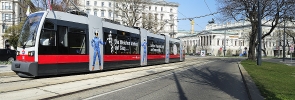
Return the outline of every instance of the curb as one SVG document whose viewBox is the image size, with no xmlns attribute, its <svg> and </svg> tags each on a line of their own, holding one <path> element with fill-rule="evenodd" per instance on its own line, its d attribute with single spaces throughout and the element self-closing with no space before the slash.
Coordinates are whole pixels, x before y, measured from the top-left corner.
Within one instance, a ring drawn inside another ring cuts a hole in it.
<svg viewBox="0 0 295 100">
<path fill-rule="evenodd" d="M 0 76 L 11 76 L 16 75 L 15 72 L 2 72 L 1 71 Z"/>
<path fill-rule="evenodd" d="M 265 97 L 261 96 L 261 94 L 255 83 L 252 81 L 252 79 L 248 73 L 240 63 L 239 61 L 238 65 L 243 81 L 246 88 L 247 93 L 249 98 L 249 100 L 264 100 L 264 98 Z"/>
<path fill-rule="evenodd" d="M 0 64 L 0 76 L 9 76 L 16 75 L 15 72 L 12 71 L 10 67 L 12 66 L 7 64 L 7 65 Z"/>
</svg>

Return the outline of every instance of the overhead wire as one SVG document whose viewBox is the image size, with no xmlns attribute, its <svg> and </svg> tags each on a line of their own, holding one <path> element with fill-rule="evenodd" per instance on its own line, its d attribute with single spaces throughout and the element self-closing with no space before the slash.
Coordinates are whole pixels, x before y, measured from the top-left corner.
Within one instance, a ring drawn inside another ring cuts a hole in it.
<svg viewBox="0 0 295 100">
<path fill-rule="evenodd" d="M 206 1 L 207 0 L 204 0 L 205 3 L 207 7 L 210 12 L 211 14 L 212 12 Z M 214 15 L 213 16 L 217 19 Z"/>
<path fill-rule="evenodd" d="M 215 12 L 213 13 L 212 13 L 200 16 L 193 17 L 187 18 L 189 17 L 185 18 L 177 19 L 175 20 L 184 20 L 195 19 L 209 16 L 214 15 L 219 13 L 221 12 Z"/>
</svg>

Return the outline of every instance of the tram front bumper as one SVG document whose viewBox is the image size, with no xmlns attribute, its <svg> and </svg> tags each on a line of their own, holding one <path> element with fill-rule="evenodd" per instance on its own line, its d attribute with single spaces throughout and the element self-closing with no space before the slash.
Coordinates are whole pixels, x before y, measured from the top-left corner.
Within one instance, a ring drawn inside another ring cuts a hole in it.
<svg viewBox="0 0 295 100">
<path fill-rule="evenodd" d="M 37 69 L 38 71 L 37 66 L 38 66 L 37 62 L 25 62 L 17 61 L 13 61 L 11 66 L 11 70 L 15 72 L 20 76 L 27 77 L 37 76 Z"/>
</svg>

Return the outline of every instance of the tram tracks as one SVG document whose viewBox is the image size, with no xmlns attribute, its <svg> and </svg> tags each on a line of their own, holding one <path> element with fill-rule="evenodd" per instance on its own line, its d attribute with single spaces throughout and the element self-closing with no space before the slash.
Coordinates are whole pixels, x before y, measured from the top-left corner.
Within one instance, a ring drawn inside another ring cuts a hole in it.
<svg viewBox="0 0 295 100">
<path fill-rule="evenodd" d="M 0 84 L 5 83 L 18 82 L 22 81 L 26 81 L 35 80 L 32 78 L 22 78 L 18 76 L 15 74 L 10 74 L 8 75 L 0 76 Z M 192 60 L 196 60 L 194 59 L 187 59 L 187 61 L 185 62 L 170 63 L 166 64 L 156 65 L 153 66 L 156 66 L 151 68 L 155 68 L 163 66 L 163 67 L 175 64 L 179 64 L 177 65 L 188 62 Z M 73 77 L 80 76 L 82 75 L 78 75 L 72 74 L 71 76 L 67 75 L 68 76 L 60 76 L 61 78 L 64 77 Z M 133 68 L 136 69 L 141 69 L 143 70 L 148 69 L 149 66 L 145 66 L 148 68 L 141 67 Z M 40 78 L 42 79 L 57 78 L 59 77 L 52 76 L 48 78 Z M 81 76 L 86 75 L 90 74 L 88 75 L 97 74 L 95 73 L 87 73 L 89 74 L 84 74 Z M 96 72 L 99 73 L 112 72 L 114 71 L 106 71 L 104 72 Z M 129 70 L 127 69 L 122 69 L 125 70 Z M 135 71 L 139 71 L 141 70 L 137 70 Z M 13 73 L 15 72 L 11 72 L 9 73 Z M 117 71 L 119 70 L 114 70 Z M 119 72 L 118 74 L 120 74 Z M 38 77 L 37 79 L 39 79 Z M 1 93 L 1 89 L 0 91 Z"/>
<path fill-rule="evenodd" d="M 112 71 L 103 72 L 99 73 L 93 73 L 82 75 L 67 76 L 61 77 L 56 77 L 37 79 L 30 79 L 15 77 L 7 77 L 4 79 L 1 78 L 1 84 L 0 82 L 1 87 L 0 91 L 0 95 L 3 94 L 11 92 L 24 90 L 29 89 L 42 89 L 42 87 L 44 87 L 56 85 L 69 83 L 73 82 L 86 81 L 88 80 L 101 78 L 109 76 L 118 75 L 128 73 L 134 73 L 135 76 L 136 74 L 136 73 L 141 71 L 145 71 L 151 74 L 154 74 L 164 72 L 166 68 L 167 69 L 166 71 L 173 70 L 173 67 L 172 69 L 169 67 L 176 66 L 181 66 L 176 68 L 181 68 L 187 66 L 189 66 L 201 63 L 207 61 L 190 61 L 195 59 L 188 59 L 184 62 L 172 63 L 160 65 L 151 66 L 135 68 L 131 69 L 127 69 Z M 163 71 L 156 72 L 152 70 L 159 70 L 161 69 Z"/>
</svg>

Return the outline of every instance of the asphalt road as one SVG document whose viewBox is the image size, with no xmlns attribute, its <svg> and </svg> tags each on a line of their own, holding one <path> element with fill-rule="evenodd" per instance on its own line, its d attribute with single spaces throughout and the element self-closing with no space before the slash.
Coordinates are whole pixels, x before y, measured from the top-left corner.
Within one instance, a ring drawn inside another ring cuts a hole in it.
<svg viewBox="0 0 295 100">
<path fill-rule="evenodd" d="M 68 95 L 59 98 L 55 98 L 56 100 L 69 99 L 100 100 L 237 100 L 235 99 L 244 100 L 249 100 L 246 90 L 244 83 L 243 83 L 241 74 L 237 65 L 237 62 L 241 61 L 241 58 L 221 58 L 223 59 L 215 58 L 211 58 L 209 59 L 215 61 L 204 65 L 198 65 L 190 66 L 185 69 L 175 71 L 171 71 L 155 75 L 145 77 L 124 82 L 89 90 Z"/>
</svg>

